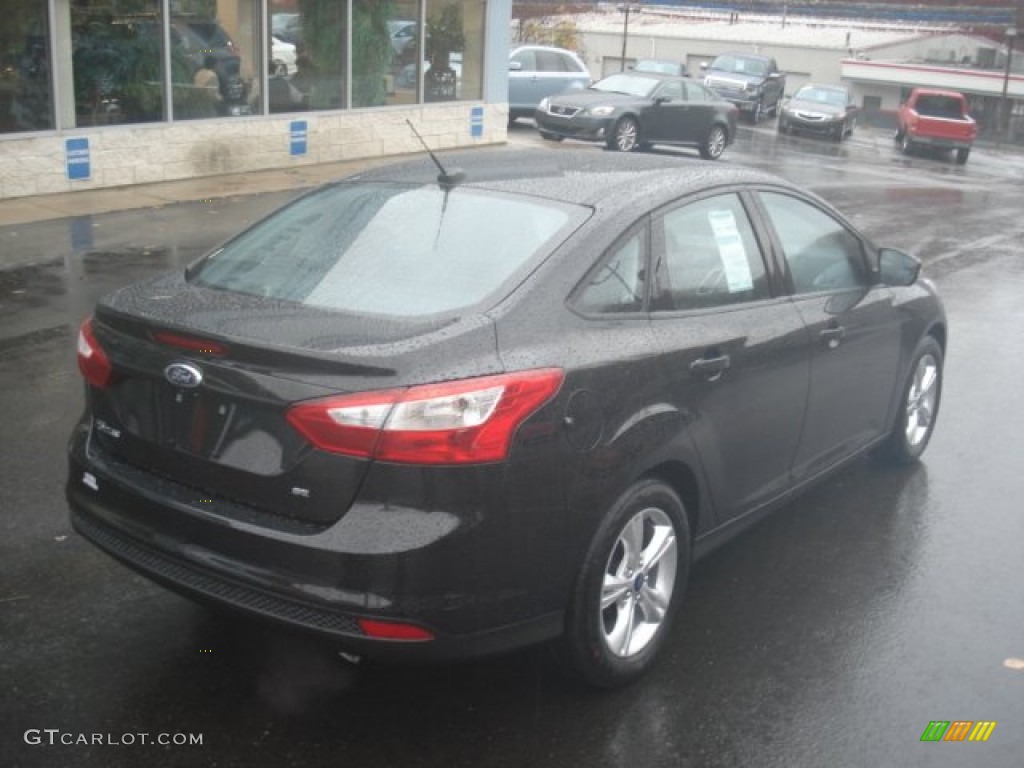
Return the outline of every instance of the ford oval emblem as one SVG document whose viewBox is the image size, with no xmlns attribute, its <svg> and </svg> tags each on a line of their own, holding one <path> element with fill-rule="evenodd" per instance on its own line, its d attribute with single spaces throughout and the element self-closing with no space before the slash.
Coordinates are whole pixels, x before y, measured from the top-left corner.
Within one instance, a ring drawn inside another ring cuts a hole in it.
<svg viewBox="0 0 1024 768">
<path fill-rule="evenodd" d="M 164 370 L 165 377 L 173 386 L 191 389 L 199 386 L 203 378 L 202 372 L 196 367 L 190 364 L 176 362 L 168 365 Z"/>
</svg>

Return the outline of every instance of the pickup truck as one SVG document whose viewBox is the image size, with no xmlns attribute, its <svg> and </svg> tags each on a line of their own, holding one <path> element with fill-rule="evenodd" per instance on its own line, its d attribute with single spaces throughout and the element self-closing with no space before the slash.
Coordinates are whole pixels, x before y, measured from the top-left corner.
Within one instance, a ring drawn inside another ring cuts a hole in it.
<svg viewBox="0 0 1024 768">
<path fill-rule="evenodd" d="M 735 52 L 719 55 L 709 65 L 701 64 L 705 85 L 736 106 L 755 123 L 766 115 L 777 116 L 785 89 L 786 77 L 778 68 L 774 58 L 753 54 Z"/>
<path fill-rule="evenodd" d="M 895 138 L 904 154 L 909 154 L 917 147 L 929 147 L 955 150 L 956 164 L 966 164 L 977 132 L 977 126 L 974 120 L 968 113 L 966 99 L 962 94 L 954 91 L 918 88 L 913 90 L 906 102 L 901 105 L 898 112 L 898 125 Z"/>
</svg>

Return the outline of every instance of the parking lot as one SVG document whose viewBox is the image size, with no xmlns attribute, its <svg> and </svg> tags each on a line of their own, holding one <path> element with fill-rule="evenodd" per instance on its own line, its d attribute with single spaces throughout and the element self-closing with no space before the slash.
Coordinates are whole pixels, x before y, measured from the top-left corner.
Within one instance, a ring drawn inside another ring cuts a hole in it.
<svg viewBox="0 0 1024 768">
<path fill-rule="evenodd" d="M 1024 412 L 1016 405 L 1024 368 L 1024 155 L 980 146 L 963 167 L 946 157 L 902 156 L 883 131 L 860 130 L 844 143 L 777 135 L 771 122 L 744 128 L 720 162 L 761 168 L 813 190 L 840 208 L 871 239 L 918 255 L 945 299 L 951 331 L 938 429 L 920 467 L 885 471 L 865 458 L 703 560 L 696 568 L 677 624 L 654 674 L 621 692 L 593 693 L 566 681 L 543 648 L 473 663 L 415 667 L 346 661 L 325 641 L 221 616 L 165 591 L 110 560 L 71 531 L 63 496 L 65 443 L 84 399 L 73 353 L 78 323 L 101 294 L 160 270 L 178 267 L 297 192 L 287 189 L 94 215 L 0 227 L 0 424 L 0 494 L 4 535 L 0 547 L 0 765 L 433 766 L 1012 766 L 1024 749 L 1024 514 Z M 922 732 L 933 721 L 996 721 L 986 743 L 922 743 Z M 541 142 L 526 121 L 510 129 L 511 145 L 539 145 L 549 152 L 603 152 L 593 145 Z"/>
</svg>

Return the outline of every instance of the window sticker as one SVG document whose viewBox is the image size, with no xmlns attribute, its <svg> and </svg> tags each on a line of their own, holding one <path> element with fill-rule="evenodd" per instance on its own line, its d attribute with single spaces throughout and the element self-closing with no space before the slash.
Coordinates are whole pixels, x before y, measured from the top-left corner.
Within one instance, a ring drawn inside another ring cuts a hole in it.
<svg viewBox="0 0 1024 768">
<path fill-rule="evenodd" d="M 708 219 L 719 251 L 726 277 L 727 286 L 730 293 L 749 291 L 753 289 L 753 280 L 745 248 L 732 211 L 728 209 L 708 211 Z"/>
</svg>

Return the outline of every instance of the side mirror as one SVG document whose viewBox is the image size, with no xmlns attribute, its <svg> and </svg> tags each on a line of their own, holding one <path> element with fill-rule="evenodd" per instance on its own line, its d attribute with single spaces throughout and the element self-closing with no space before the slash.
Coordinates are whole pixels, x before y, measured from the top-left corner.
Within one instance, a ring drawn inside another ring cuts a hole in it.
<svg viewBox="0 0 1024 768">
<path fill-rule="evenodd" d="M 909 286 L 916 282 L 920 273 L 921 263 L 917 258 L 898 250 L 890 248 L 884 248 L 879 251 L 879 273 L 881 282 L 886 285 L 893 286 Z"/>
<path fill-rule="evenodd" d="M 709 63 L 707 62 L 701 62 L 700 65 L 700 69 L 702 72 L 707 70 L 709 67 Z"/>
<path fill-rule="evenodd" d="M 522 63 L 518 61 L 509 61 L 509 71 L 522 71 Z"/>
<path fill-rule="evenodd" d="M 668 96 L 660 95 L 654 98 L 654 105 L 659 106 L 672 100 Z"/>
</svg>

